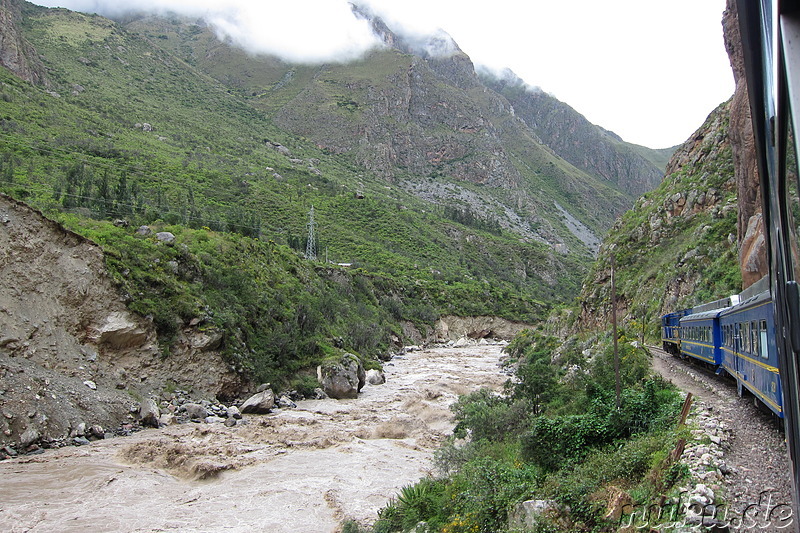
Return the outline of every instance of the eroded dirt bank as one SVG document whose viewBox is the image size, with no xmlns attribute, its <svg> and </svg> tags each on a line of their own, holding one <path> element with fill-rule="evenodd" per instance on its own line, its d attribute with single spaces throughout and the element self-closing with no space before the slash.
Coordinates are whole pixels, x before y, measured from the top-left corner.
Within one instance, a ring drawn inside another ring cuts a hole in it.
<svg viewBox="0 0 800 533">
<path fill-rule="evenodd" d="M 230 428 L 217 424 L 188 424 L 141 432 L 131 437 L 98 441 L 82 448 L 70 447 L 0 463 L 0 531 L 239 531 L 322 532 L 335 531 L 343 519 L 374 522 L 377 510 L 403 486 L 419 479 L 430 470 L 433 450 L 453 428 L 449 406 L 459 395 L 485 386 L 499 389 L 506 378 L 500 371 L 501 345 L 475 345 L 461 348 L 439 348 L 400 355 L 385 367 L 387 384 L 366 386 L 357 400 L 300 401 L 296 409 L 284 409 L 265 416 L 246 416 L 247 424 Z"/>
</svg>

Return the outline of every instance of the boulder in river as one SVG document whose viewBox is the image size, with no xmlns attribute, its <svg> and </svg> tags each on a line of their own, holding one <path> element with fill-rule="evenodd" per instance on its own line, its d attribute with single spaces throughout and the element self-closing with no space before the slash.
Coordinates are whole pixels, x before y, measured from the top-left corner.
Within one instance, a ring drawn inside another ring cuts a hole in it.
<svg viewBox="0 0 800 533">
<path fill-rule="evenodd" d="M 275 394 L 270 388 L 265 390 L 252 396 L 243 403 L 240 409 L 241 413 L 262 414 L 266 414 L 270 412 L 275 405 Z"/>
<path fill-rule="evenodd" d="M 184 403 L 181 407 L 180 411 L 185 411 L 187 415 L 190 419 L 198 419 L 202 420 L 206 418 L 209 414 L 206 408 L 199 404 L 195 403 Z"/>
<path fill-rule="evenodd" d="M 359 392 L 363 387 L 366 382 L 366 373 L 363 366 L 357 356 L 346 352 L 339 360 L 331 362 L 327 362 L 317 368 L 318 379 L 324 392 L 331 398 L 340 399 L 356 398 Z"/>
<path fill-rule="evenodd" d="M 366 372 L 366 381 L 371 385 L 377 385 L 384 384 L 386 381 L 384 373 L 380 370 L 375 369 L 371 369 Z"/>
<path fill-rule="evenodd" d="M 161 415 L 159 407 L 153 399 L 146 399 L 141 402 L 139 408 L 140 421 L 143 426 L 148 426 L 158 428 L 160 424 L 159 419 Z"/>
</svg>

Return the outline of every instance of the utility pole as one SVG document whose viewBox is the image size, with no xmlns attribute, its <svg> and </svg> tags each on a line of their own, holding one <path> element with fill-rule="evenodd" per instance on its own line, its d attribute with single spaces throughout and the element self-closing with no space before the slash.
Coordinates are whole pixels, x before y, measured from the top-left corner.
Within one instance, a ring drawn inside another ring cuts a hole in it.
<svg viewBox="0 0 800 533">
<path fill-rule="evenodd" d="M 312 204 L 309 214 L 309 222 L 307 223 L 308 231 L 307 243 L 305 257 L 308 260 L 317 261 L 315 229 L 314 209 Z"/>
<path fill-rule="evenodd" d="M 619 411 L 621 405 L 621 389 L 620 366 L 618 347 L 617 320 L 616 292 L 615 277 L 615 254 L 612 252 L 610 256 L 611 268 L 611 297 L 612 329 L 614 356 L 615 383 L 616 397 L 616 406 Z"/>
</svg>

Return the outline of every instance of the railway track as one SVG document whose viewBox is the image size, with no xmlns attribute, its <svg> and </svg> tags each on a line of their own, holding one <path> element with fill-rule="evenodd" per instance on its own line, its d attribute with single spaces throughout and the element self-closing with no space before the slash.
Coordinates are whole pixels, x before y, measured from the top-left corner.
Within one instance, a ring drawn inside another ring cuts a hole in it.
<svg viewBox="0 0 800 533">
<path fill-rule="evenodd" d="M 791 472 L 783 430 L 776 417 L 758 408 L 751 397 L 739 398 L 734 380 L 722 378 L 706 367 L 673 356 L 658 347 L 648 346 L 652 356 L 652 367 L 665 379 L 699 399 L 697 409 L 706 409 L 714 415 L 729 432 L 729 439 L 724 449 L 727 472 L 725 476 L 726 500 L 735 511 L 742 512 L 750 506 L 764 502 L 765 498 L 770 498 L 772 502 L 791 502 Z"/>
</svg>

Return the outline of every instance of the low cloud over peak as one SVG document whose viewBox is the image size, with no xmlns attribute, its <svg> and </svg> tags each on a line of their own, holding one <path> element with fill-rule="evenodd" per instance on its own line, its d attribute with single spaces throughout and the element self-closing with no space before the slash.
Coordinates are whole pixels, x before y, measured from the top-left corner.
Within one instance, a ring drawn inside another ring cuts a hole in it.
<svg viewBox="0 0 800 533">
<path fill-rule="evenodd" d="M 299 0 L 287 1 L 213 0 L 131 0 L 124 3 L 113 0 L 35 0 L 38 4 L 53 7 L 63 7 L 77 11 L 113 17 L 132 12 L 144 12 L 160 14 L 173 13 L 194 17 L 201 17 L 214 29 L 221 40 L 227 40 L 253 54 L 272 54 L 292 62 L 311 63 L 354 60 L 380 44 L 368 21 L 355 15 L 349 2 L 345 0 Z"/>
</svg>

